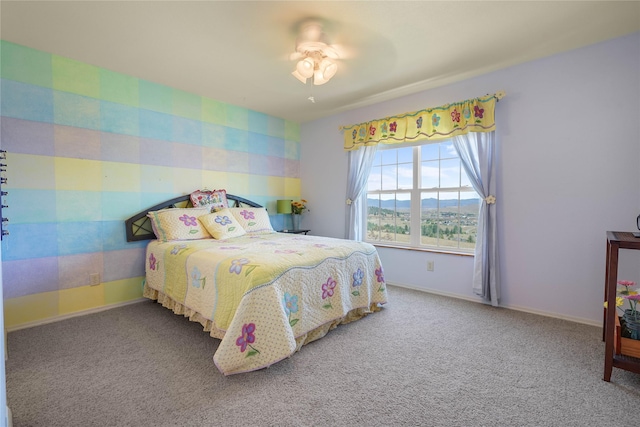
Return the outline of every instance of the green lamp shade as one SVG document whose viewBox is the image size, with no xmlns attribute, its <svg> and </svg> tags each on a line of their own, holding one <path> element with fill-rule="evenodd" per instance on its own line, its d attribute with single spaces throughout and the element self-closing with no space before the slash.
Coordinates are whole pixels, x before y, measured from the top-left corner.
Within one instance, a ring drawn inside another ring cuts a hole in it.
<svg viewBox="0 0 640 427">
<path fill-rule="evenodd" d="M 292 213 L 292 209 L 291 204 L 292 200 L 277 200 L 277 213 L 282 214 L 290 214 Z"/>
</svg>

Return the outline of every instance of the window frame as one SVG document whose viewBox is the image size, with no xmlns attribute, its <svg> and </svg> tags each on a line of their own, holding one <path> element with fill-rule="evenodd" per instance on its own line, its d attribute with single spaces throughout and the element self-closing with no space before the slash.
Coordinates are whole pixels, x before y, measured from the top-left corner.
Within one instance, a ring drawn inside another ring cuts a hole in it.
<svg viewBox="0 0 640 427">
<path fill-rule="evenodd" d="M 408 189 L 401 188 L 389 189 L 382 189 L 382 181 L 380 190 L 370 190 L 367 182 L 367 189 L 363 193 L 361 201 L 364 205 L 362 222 L 364 241 L 377 246 L 386 247 L 397 247 L 415 250 L 452 253 L 463 255 L 473 255 L 476 247 L 468 248 L 461 247 L 462 240 L 456 239 L 456 246 L 439 246 L 441 235 L 437 236 L 437 245 L 426 244 L 422 243 L 422 237 L 421 227 L 423 218 L 421 207 L 424 193 L 433 193 L 436 200 L 440 201 L 440 193 L 458 193 L 457 225 L 461 227 L 461 212 L 462 200 L 467 199 L 460 196 L 464 193 L 473 193 L 475 199 L 480 203 L 480 196 L 470 184 L 470 180 L 467 176 L 461 163 L 458 177 L 461 187 L 437 187 L 421 188 L 422 172 L 422 147 L 429 144 L 438 144 L 445 143 L 451 139 L 442 140 L 409 144 L 391 144 L 378 146 L 378 151 L 395 150 L 406 148 L 412 148 L 412 188 Z M 410 230 L 418 230 L 418 232 L 409 232 L 409 243 L 383 240 L 373 240 L 368 237 L 368 218 L 369 208 L 368 199 L 371 194 L 375 194 L 380 200 L 380 196 L 387 194 L 396 194 L 395 201 L 398 194 L 408 194 L 411 202 L 410 209 Z M 443 160 L 457 159 L 461 162 L 459 156 L 442 158 L 440 151 L 438 157 L 438 170 L 441 171 L 441 164 Z M 440 221 L 440 203 L 438 203 L 436 215 L 437 221 Z M 398 181 L 396 169 L 396 188 Z M 400 164 L 396 157 L 396 166 Z M 465 181 L 470 185 L 462 185 Z M 477 213 L 476 215 L 476 231 L 477 229 Z M 382 168 L 384 163 L 380 164 Z"/>
</svg>

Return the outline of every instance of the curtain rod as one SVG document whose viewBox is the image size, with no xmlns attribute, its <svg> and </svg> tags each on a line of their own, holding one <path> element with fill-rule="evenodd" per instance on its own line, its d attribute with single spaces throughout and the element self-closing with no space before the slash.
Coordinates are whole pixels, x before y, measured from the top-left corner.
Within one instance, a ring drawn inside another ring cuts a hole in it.
<svg viewBox="0 0 640 427">
<path fill-rule="evenodd" d="M 339 131 L 342 131 L 348 128 L 352 128 L 371 121 L 377 121 L 390 119 L 392 117 L 399 117 L 416 113 L 422 111 L 430 109 L 425 107 L 425 109 L 414 111 L 416 112 L 404 113 L 392 116 L 388 116 L 380 119 L 375 119 L 360 123 L 351 125 L 342 125 L 339 127 Z M 503 89 L 494 93 L 493 95 L 496 99 L 496 103 L 497 102 L 507 95 Z M 454 104 L 463 103 L 470 100 L 463 101 L 451 103 L 445 105 L 450 105 Z M 490 94 L 484 95 L 489 96 Z M 439 108 L 437 107 L 431 107 L 434 108 Z M 472 99 L 477 99 L 476 97 Z"/>
</svg>

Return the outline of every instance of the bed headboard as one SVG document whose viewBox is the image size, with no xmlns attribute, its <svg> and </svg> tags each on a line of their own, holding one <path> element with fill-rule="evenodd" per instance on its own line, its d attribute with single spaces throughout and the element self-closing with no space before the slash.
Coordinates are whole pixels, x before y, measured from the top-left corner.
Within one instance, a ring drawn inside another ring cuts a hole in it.
<svg viewBox="0 0 640 427">
<path fill-rule="evenodd" d="M 147 212 L 170 208 L 184 208 L 193 207 L 190 198 L 190 194 L 177 197 L 146 209 L 125 220 L 126 234 L 127 242 L 156 239 L 152 228 L 150 219 L 147 216 Z M 261 205 L 238 196 L 227 194 L 226 196 L 230 207 L 239 207 L 243 206 L 254 207 L 264 207 Z"/>
</svg>

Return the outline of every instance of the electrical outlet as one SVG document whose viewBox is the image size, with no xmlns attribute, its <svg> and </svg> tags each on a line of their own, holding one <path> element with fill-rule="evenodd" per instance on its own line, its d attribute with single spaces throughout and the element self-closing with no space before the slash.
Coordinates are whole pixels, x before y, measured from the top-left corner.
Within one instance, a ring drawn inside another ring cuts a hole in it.
<svg viewBox="0 0 640 427">
<path fill-rule="evenodd" d="M 433 272 L 434 270 L 434 261 L 430 260 L 428 261 L 427 262 L 427 271 Z"/>
<path fill-rule="evenodd" d="M 95 286 L 100 284 L 100 274 L 98 273 L 94 273 L 89 275 L 90 282 L 90 286 Z"/>
</svg>

